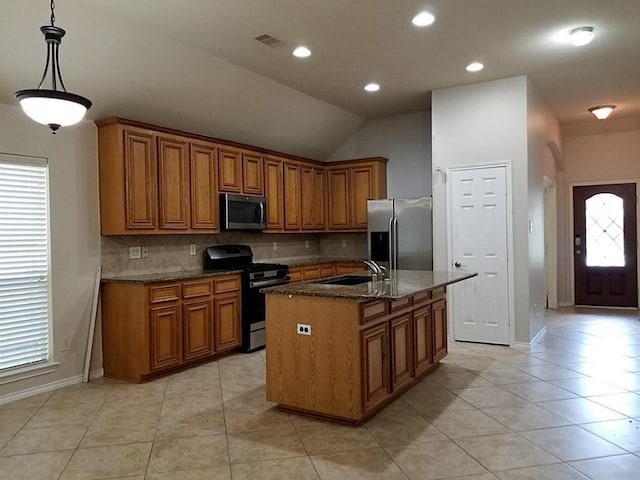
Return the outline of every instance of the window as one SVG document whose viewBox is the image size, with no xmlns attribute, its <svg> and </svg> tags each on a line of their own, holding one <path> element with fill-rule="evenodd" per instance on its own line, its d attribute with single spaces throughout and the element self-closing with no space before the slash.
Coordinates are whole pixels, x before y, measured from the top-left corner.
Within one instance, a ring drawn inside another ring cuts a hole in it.
<svg viewBox="0 0 640 480">
<path fill-rule="evenodd" d="M 603 267 L 614 266 L 625 267 L 624 234 L 624 215 L 623 198 L 610 193 L 600 193 L 586 199 L 586 260 L 587 266 L 599 266 Z"/>
<path fill-rule="evenodd" d="M 48 184 L 48 169 L 46 160 L 35 158 L 0 154 L 0 371 L 49 360 L 50 328 Z"/>
</svg>

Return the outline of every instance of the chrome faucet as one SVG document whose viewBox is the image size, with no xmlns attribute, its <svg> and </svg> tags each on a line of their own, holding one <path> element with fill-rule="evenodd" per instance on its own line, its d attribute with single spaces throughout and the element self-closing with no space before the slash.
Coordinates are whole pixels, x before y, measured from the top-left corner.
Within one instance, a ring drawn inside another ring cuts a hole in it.
<svg viewBox="0 0 640 480">
<path fill-rule="evenodd" d="M 387 269 L 373 260 L 364 260 L 363 262 L 373 273 L 373 280 L 383 280 L 387 278 Z"/>
</svg>

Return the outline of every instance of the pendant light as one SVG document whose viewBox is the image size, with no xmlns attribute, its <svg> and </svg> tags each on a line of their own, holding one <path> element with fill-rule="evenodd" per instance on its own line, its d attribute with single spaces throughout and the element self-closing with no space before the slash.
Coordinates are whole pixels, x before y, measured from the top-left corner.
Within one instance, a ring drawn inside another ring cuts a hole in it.
<svg viewBox="0 0 640 480">
<path fill-rule="evenodd" d="M 67 126 L 75 124 L 82 120 L 86 112 L 92 105 L 91 101 L 81 96 L 67 92 L 63 82 L 59 64 L 59 48 L 62 38 L 65 34 L 65 30 L 54 25 L 55 19 L 54 11 L 55 3 L 51 0 L 51 25 L 42 26 L 40 30 L 44 34 L 47 47 L 47 55 L 44 73 L 37 89 L 27 89 L 16 92 L 15 96 L 26 115 L 36 122 L 49 126 L 53 134 L 62 126 Z M 42 88 L 50 66 L 51 89 Z"/>
</svg>

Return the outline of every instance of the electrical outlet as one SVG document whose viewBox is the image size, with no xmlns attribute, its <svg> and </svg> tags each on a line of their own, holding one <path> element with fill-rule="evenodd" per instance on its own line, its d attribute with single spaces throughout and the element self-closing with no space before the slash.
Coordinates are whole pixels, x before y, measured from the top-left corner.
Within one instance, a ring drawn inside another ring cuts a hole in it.
<svg viewBox="0 0 640 480">
<path fill-rule="evenodd" d="M 132 259 L 140 259 L 141 257 L 141 248 L 140 246 L 136 246 L 134 247 L 130 247 L 129 250 L 129 258 Z"/>
<path fill-rule="evenodd" d="M 296 328 L 297 334 L 302 335 L 306 335 L 310 336 L 312 333 L 312 329 L 311 325 L 306 324 L 302 324 L 298 323 Z"/>
<path fill-rule="evenodd" d="M 305 248 L 308 249 L 310 248 L 310 244 L 308 240 L 306 240 L 305 243 Z"/>
<path fill-rule="evenodd" d="M 273 242 L 272 244 L 272 248 L 274 252 L 278 251 L 278 246 L 277 242 Z"/>
<path fill-rule="evenodd" d="M 61 350 L 64 352 L 69 351 L 71 348 L 71 341 L 68 337 L 63 339 L 62 344 Z"/>
<path fill-rule="evenodd" d="M 147 246 L 142 246 L 141 249 L 141 254 L 142 258 L 148 258 L 149 256 L 149 247 Z"/>
<path fill-rule="evenodd" d="M 342 248 L 346 248 L 347 246 L 347 242 L 346 240 L 342 240 L 341 245 Z"/>
<path fill-rule="evenodd" d="M 191 256 L 195 256 L 197 253 L 197 248 L 196 244 L 190 244 L 190 248 L 189 253 Z"/>
</svg>

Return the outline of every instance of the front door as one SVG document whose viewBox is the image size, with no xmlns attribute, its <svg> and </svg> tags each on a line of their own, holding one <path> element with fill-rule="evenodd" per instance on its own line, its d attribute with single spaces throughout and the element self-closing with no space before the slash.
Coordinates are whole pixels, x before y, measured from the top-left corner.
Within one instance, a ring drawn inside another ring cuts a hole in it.
<svg viewBox="0 0 640 480">
<path fill-rule="evenodd" d="M 573 241 L 575 285 L 575 305 L 634 307 L 638 306 L 637 274 L 636 184 L 623 184 L 580 186 L 573 187 L 574 212 L 574 237 Z"/>
<path fill-rule="evenodd" d="M 453 318 L 454 336 L 455 340 L 509 345 L 510 341 L 509 312 L 507 214 L 506 166 L 451 170 L 449 187 L 449 210 L 451 221 L 451 269 L 461 271 L 477 272 L 478 276 L 449 287 L 450 296 L 449 309 Z"/>
</svg>

